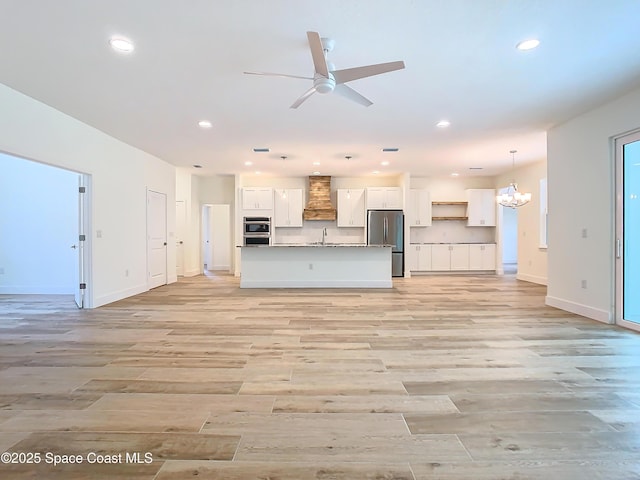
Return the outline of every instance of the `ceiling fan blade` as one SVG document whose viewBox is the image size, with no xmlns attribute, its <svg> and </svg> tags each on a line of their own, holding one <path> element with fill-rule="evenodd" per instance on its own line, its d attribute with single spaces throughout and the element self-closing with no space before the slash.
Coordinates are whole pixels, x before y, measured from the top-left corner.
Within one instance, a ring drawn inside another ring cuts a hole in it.
<svg viewBox="0 0 640 480">
<path fill-rule="evenodd" d="M 372 102 L 365 97 L 360 94 L 350 87 L 343 84 L 335 85 L 334 92 L 344 97 L 362 105 L 366 107 L 370 106 L 374 102 Z"/>
<path fill-rule="evenodd" d="M 306 77 L 293 75 L 276 73 L 264 72 L 246 72 L 245 70 L 244 74 L 252 75 L 267 76 L 275 76 L 289 78 L 295 78 L 309 80 L 313 80 L 313 77 Z"/>
<path fill-rule="evenodd" d="M 392 62 L 345 69 L 333 71 L 332 73 L 337 84 L 341 84 L 358 79 L 372 76 L 397 70 L 404 69 L 405 65 L 403 61 L 395 61 L 397 62 Z"/>
<path fill-rule="evenodd" d="M 313 87 L 308 90 L 292 104 L 290 108 L 297 108 L 316 91 L 315 87 Z"/>
<path fill-rule="evenodd" d="M 325 77 L 329 77 L 329 73 L 322 43 L 320 36 L 318 32 L 312 32 L 308 31 L 307 33 L 308 41 L 310 48 L 313 60 L 315 71 L 319 74 Z"/>
</svg>

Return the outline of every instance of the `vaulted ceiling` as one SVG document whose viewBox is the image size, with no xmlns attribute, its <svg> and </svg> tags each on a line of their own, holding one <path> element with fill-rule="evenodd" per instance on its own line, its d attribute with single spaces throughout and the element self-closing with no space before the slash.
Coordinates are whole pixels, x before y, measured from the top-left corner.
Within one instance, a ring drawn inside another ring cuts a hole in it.
<svg viewBox="0 0 640 480">
<path fill-rule="evenodd" d="M 547 129 L 640 85 L 640 39 L 637 22 L 640 17 L 640 1 L 631 0 L 327 0 L 0 0 L 0 82 L 179 167 L 202 166 L 198 174 L 229 174 L 259 171 L 266 175 L 308 175 L 315 171 L 330 175 L 369 175 L 375 170 L 384 174 L 408 171 L 418 175 L 495 175 L 512 167 L 511 149 L 517 150 L 516 163 L 521 164 L 545 158 Z M 305 32 L 314 30 L 336 42 L 328 57 L 338 69 L 402 60 L 407 68 L 348 83 L 374 103 L 367 108 L 333 93 L 313 95 L 296 110 L 289 106 L 312 85 L 312 81 L 287 77 L 244 75 L 245 71 L 282 73 L 306 77 L 313 76 L 313 64 Z M 132 40 L 136 50 L 126 55 L 110 49 L 109 39 L 116 34 Z M 515 44 L 530 37 L 541 40 L 538 49 L 519 51 Z M 199 128 L 199 120 L 210 120 L 212 128 Z M 449 120 L 450 127 L 436 127 L 439 120 Z M 254 153 L 252 148 L 269 148 L 269 153 Z M 382 148 L 398 148 L 398 152 L 382 152 Z"/>
</svg>

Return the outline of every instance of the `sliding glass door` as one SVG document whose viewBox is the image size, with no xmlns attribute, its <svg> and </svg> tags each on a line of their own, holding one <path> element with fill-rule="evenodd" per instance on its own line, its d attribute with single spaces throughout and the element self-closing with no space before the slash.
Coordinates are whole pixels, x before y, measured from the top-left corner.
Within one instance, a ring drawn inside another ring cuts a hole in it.
<svg viewBox="0 0 640 480">
<path fill-rule="evenodd" d="M 628 327 L 640 330 L 640 132 L 616 139 L 617 192 L 616 233 L 616 262 L 617 288 L 616 311 L 617 322 Z"/>
</svg>

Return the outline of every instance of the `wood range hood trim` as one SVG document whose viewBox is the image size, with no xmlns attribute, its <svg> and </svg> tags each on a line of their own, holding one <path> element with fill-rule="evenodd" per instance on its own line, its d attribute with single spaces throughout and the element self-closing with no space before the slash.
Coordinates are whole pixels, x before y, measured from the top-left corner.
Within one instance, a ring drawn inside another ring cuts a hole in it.
<svg viewBox="0 0 640 480">
<path fill-rule="evenodd" d="M 309 199 L 303 213 L 303 220 L 316 220 L 335 221 L 337 217 L 337 213 L 335 208 L 331 202 L 331 176 L 309 176 Z"/>
</svg>

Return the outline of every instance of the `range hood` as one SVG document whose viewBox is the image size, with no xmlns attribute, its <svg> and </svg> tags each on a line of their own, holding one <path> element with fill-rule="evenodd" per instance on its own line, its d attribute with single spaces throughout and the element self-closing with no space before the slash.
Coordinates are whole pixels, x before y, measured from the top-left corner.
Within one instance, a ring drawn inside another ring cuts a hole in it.
<svg viewBox="0 0 640 480">
<path fill-rule="evenodd" d="M 331 188 L 330 190 L 331 176 L 309 176 L 309 199 L 306 207 L 303 213 L 303 220 L 327 220 L 332 221 L 336 220 L 336 211 L 331 202 L 330 196 Z"/>
</svg>

